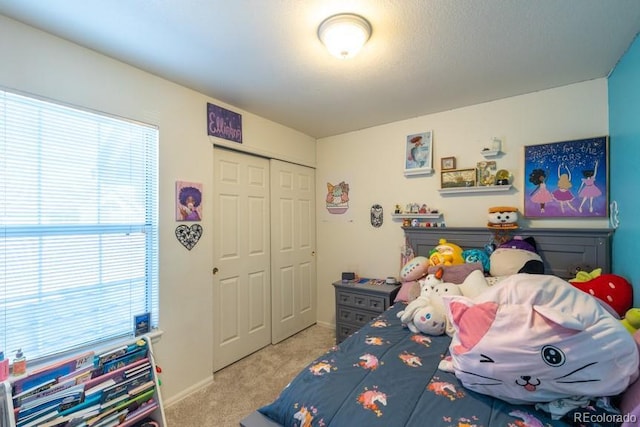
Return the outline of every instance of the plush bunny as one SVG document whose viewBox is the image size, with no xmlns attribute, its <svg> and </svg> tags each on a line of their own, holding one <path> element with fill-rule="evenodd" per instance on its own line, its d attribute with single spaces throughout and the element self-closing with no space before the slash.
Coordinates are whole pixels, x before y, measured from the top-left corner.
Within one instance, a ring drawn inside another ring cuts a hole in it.
<svg viewBox="0 0 640 427">
<path fill-rule="evenodd" d="M 445 295 L 462 295 L 461 286 L 451 283 L 443 282 L 435 285 L 430 295 L 429 304 L 422 307 L 415 312 L 413 318 L 413 323 L 416 329 L 425 334 L 430 335 L 442 335 L 443 333 L 452 334 L 453 329 L 450 323 L 447 319 L 444 302 L 442 298 Z"/>
<path fill-rule="evenodd" d="M 405 310 L 398 312 L 397 317 L 414 333 L 423 333 L 429 335 L 441 335 L 446 332 L 450 336 L 453 332 L 453 328 L 447 318 L 443 299 L 443 295 L 466 295 L 473 298 L 488 287 L 481 270 L 476 270 L 469 274 L 463 283 L 459 285 L 442 281 L 443 269 L 438 269 L 435 273 L 427 275 L 421 282 L 421 293 L 419 297 L 409 303 Z"/>
<path fill-rule="evenodd" d="M 443 270 L 439 269 L 435 273 L 429 274 L 419 281 L 420 287 L 420 295 L 415 299 L 410 302 L 404 310 L 398 312 L 397 315 L 401 320 L 412 332 L 417 333 L 421 332 L 414 323 L 414 317 L 418 311 L 422 310 L 430 306 L 431 302 L 431 296 L 434 292 L 433 290 L 435 285 L 442 283 Z"/>
</svg>

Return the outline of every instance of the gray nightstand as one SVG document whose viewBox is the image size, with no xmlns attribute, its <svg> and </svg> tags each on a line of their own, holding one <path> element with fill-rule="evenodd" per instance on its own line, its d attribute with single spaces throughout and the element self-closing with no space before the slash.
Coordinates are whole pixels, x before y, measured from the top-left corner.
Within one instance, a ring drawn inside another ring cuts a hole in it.
<svg viewBox="0 0 640 427">
<path fill-rule="evenodd" d="M 389 284 L 375 285 L 361 284 L 350 282 L 337 281 L 332 284 L 335 288 L 336 314 L 336 343 L 338 344 L 353 333 L 391 306 L 400 288 L 400 285 L 387 285 Z"/>
</svg>

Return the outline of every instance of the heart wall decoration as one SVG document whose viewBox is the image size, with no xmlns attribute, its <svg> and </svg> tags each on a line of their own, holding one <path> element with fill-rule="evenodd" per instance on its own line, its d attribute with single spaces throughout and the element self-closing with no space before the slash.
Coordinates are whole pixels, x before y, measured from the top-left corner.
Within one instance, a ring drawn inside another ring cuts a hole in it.
<svg viewBox="0 0 640 427">
<path fill-rule="evenodd" d="M 175 233 L 178 240 L 183 246 L 190 250 L 196 245 L 203 233 L 203 228 L 198 224 L 193 224 L 192 226 L 180 225 L 176 228 Z"/>
</svg>

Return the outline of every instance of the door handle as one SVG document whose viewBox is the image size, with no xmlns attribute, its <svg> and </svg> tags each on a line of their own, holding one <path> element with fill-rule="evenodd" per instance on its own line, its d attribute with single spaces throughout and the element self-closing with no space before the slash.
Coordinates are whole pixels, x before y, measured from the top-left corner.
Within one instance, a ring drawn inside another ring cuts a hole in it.
<svg viewBox="0 0 640 427">
<path fill-rule="evenodd" d="M 218 273 L 219 269 L 216 267 L 214 267 L 212 271 L 213 276 L 214 275 Z"/>
</svg>

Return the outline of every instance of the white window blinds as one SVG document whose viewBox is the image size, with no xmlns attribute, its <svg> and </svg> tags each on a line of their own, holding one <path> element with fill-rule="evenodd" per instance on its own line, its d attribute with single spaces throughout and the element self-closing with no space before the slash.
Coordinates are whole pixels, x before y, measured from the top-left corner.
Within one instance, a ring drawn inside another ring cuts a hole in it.
<svg viewBox="0 0 640 427">
<path fill-rule="evenodd" d="M 158 218 L 157 197 L 158 131 L 155 127 L 44 101 L 0 90 L 0 348 L 9 357 L 19 348 L 32 360 L 102 341 L 132 335 L 134 315 L 152 312 L 152 328 L 158 325 Z"/>
</svg>

